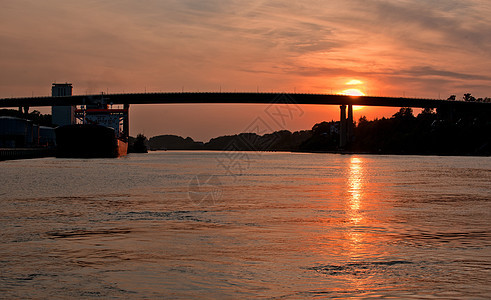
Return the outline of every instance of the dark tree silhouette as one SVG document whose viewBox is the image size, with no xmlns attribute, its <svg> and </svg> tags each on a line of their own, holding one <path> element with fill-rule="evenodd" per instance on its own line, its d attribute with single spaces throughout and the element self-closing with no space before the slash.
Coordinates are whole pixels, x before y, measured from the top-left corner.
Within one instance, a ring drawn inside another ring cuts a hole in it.
<svg viewBox="0 0 491 300">
<path fill-rule="evenodd" d="M 324 122 L 319 123 L 315 124 L 312 128 L 312 132 L 314 135 L 327 134 L 330 132 L 331 123 L 330 125 L 329 123 L 324 121 Z"/>
<path fill-rule="evenodd" d="M 408 107 L 402 107 L 404 108 L 400 108 L 399 112 L 395 113 L 393 116 L 393 118 L 398 119 L 413 119 L 414 117 L 412 108 Z"/>
<path fill-rule="evenodd" d="M 147 138 L 142 134 L 138 134 L 132 146 L 131 152 L 136 153 L 148 153 L 146 144 L 147 142 Z"/>
<path fill-rule="evenodd" d="M 424 108 L 421 113 L 422 114 L 434 114 L 434 108 Z"/>
<path fill-rule="evenodd" d="M 466 101 L 476 101 L 476 98 L 471 95 L 471 93 L 466 93 L 465 95 L 464 93 L 463 100 Z"/>
<path fill-rule="evenodd" d="M 46 114 L 44 115 L 39 112 L 40 111 L 34 110 L 28 114 L 27 115 L 17 110 L 9 109 L 0 109 L 0 116 L 8 116 L 21 118 L 30 120 L 35 124 L 37 124 L 43 126 L 48 126 L 53 127 L 52 123 L 52 119 L 50 114 Z"/>
</svg>

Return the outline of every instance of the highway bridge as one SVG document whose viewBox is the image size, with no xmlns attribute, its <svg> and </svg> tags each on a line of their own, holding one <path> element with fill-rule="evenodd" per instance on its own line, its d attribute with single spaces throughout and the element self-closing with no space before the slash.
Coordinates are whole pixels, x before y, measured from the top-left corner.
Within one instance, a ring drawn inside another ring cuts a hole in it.
<svg viewBox="0 0 491 300">
<path fill-rule="evenodd" d="M 340 146 L 344 147 L 351 137 L 351 127 L 353 123 L 353 109 L 353 105 L 366 106 L 397 107 L 430 108 L 436 108 L 439 113 L 450 118 L 456 112 L 464 111 L 468 112 L 491 113 L 491 103 L 464 101 L 393 97 L 354 96 L 321 94 L 279 93 L 222 93 L 190 92 L 174 93 L 169 92 L 165 93 L 140 93 L 84 95 L 8 98 L 0 99 L 0 107 L 16 107 L 23 108 L 26 113 L 30 107 L 90 105 L 105 104 L 123 105 L 126 110 L 133 104 L 199 104 L 211 103 L 222 104 L 280 104 L 303 105 L 340 105 Z M 124 124 L 126 135 L 129 131 L 129 116 Z M 345 112 L 348 107 L 348 113 Z"/>
<path fill-rule="evenodd" d="M 417 98 L 387 97 L 361 96 L 354 96 L 322 94 L 278 93 L 214 93 L 198 92 L 194 93 L 190 92 L 178 93 L 166 92 L 168 93 L 137 93 L 115 94 L 78 95 L 68 96 L 59 96 L 8 98 L 0 99 L 0 107 L 29 107 L 52 106 L 83 105 L 99 103 L 104 102 L 108 104 L 160 104 L 211 103 L 234 104 L 244 103 L 255 104 L 269 104 L 274 103 L 280 99 L 288 99 L 296 104 L 331 105 L 349 105 L 372 106 L 399 107 L 432 108 L 452 107 L 458 110 L 462 109 L 465 110 L 481 109 L 491 110 L 491 103 L 444 100 Z"/>
</svg>

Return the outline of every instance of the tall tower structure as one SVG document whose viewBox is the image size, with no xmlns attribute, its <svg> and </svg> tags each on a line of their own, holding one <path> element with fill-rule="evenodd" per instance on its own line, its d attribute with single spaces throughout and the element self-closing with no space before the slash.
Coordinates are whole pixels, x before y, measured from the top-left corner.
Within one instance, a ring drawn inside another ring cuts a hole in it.
<svg viewBox="0 0 491 300">
<path fill-rule="evenodd" d="M 75 106 L 52 106 L 52 123 L 61 126 L 75 124 Z M 61 84 L 53 83 L 52 86 L 52 97 L 72 96 L 72 83 L 67 83 Z"/>
</svg>

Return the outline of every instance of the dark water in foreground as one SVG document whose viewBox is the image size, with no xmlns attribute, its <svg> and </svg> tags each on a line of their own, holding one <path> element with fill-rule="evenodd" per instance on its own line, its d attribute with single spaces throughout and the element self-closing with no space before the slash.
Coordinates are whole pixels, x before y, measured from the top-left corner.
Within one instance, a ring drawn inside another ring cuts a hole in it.
<svg viewBox="0 0 491 300">
<path fill-rule="evenodd" d="M 25 298 L 253 298 L 401 297 L 486 298 L 491 298 L 491 158 L 394 156 L 355 156 L 326 154 L 183 152 L 155 152 L 147 155 L 131 155 L 125 158 L 109 160 L 38 159 L 0 163 L 0 294 L 2 298 L 20 297 Z"/>
</svg>

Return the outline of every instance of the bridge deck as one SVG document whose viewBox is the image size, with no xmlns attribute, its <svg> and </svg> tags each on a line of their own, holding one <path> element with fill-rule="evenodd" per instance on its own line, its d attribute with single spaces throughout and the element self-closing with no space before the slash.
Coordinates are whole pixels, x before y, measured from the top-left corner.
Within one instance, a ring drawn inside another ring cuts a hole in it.
<svg viewBox="0 0 491 300">
<path fill-rule="evenodd" d="M 451 106 L 455 108 L 478 109 L 491 110 L 491 103 L 455 101 L 445 100 L 413 98 L 382 97 L 364 96 L 354 96 L 319 94 L 299 94 L 269 93 L 137 93 L 133 94 L 110 94 L 88 95 L 80 95 L 61 97 L 40 97 L 10 98 L 0 99 L 0 107 L 28 107 L 47 106 L 70 105 L 81 105 L 101 102 L 103 98 L 105 103 L 120 104 L 188 104 L 207 103 L 236 104 L 242 103 L 249 104 L 263 104 L 280 103 L 326 105 L 349 105 L 398 107 L 437 108 L 445 106 Z"/>
</svg>

